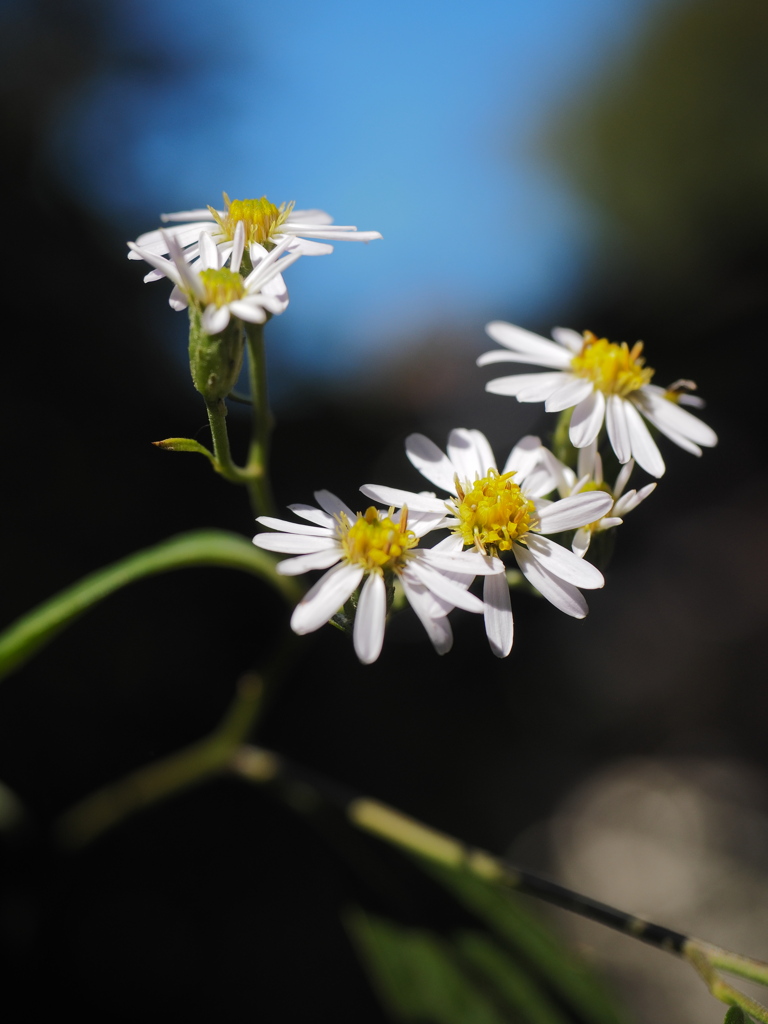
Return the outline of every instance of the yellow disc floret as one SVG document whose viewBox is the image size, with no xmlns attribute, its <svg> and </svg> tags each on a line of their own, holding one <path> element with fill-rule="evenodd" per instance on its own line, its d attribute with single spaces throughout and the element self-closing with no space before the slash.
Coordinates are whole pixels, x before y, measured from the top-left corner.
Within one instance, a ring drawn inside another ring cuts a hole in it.
<svg viewBox="0 0 768 1024">
<path fill-rule="evenodd" d="M 534 503 L 524 495 L 519 486 L 512 479 L 514 471 L 502 474 L 489 468 L 488 475 L 476 480 L 466 492 L 456 478 L 457 498 L 452 502 L 459 522 L 454 531 L 461 535 L 465 545 L 477 545 L 484 551 L 489 547 L 498 551 L 509 551 L 515 541 L 537 525 L 537 520 Z"/>
<path fill-rule="evenodd" d="M 577 376 L 591 380 L 594 384 L 595 388 L 607 395 L 615 394 L 624 397 L 649 383 L 654 373 L 653 369 L 644 367 L 645 360 L 641 355 L 644 343 L 638 342 L 630 349 L 625 341 L 619 344 L 610 342 L 606 339 L 599 339 L 588 330 L 584 335 L 584 343 L 580 353 L 573 357 L 571 364 L 572 370 Z"/>
<path fill-rule="evenodd" d="M 381 573 L 388 571 L 397 571 L 404 563 L 404 553 L 418 543 L 418 538 L 407 526 L 407 508 L 402 510 L 399 521 L 395 522 L 390 517 L 394 510 L 390 509 L 390 515 L 381 518 L 376 508 L 370 506 L 364 514 L 359 514 L 354 524 L 350 525 L 346 516 L 342 515 L 339 527 L 339 538 L 347 561 L 363 566 L 366 571 L 375 571 Z"/>
<path fill-rule="evenodd" d="M 211 207 L 209 209 L 227 240 L 233 240 L 237 223 L 242 222 L 245 229 L 245 242 L 246 246 L 254 241 L 268 248 L 272 247 L 271 237 L 275 235 L 293 210 L 294 203 L 284 203 L 277 207 L 266 198 L 243 200 L 232 200 L 224 193 L 226 212 L 222 215 Z"/>
<path fill-rule="evenodd" d="M 200 272 L 200 279 L 205 290 L 205 305 L 214 305 L 219 308 L 245 296 L 246 292 L 244 281 L 240 274 L 233 272 L 225 268 L 220 269 L 208 269 Z"/>
</svg>

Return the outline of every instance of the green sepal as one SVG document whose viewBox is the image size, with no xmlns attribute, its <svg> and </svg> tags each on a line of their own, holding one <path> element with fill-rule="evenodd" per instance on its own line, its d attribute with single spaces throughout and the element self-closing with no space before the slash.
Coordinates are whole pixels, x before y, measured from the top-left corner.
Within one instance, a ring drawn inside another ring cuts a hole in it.
<svg viewBox="0 0 768 1024">
<path fill-rule="evenodd" d="M 749 1024 L 750 1019 L 739 1006 L 731 1006 L 727 1012 L 724 1020 L 724 1024 Z"/>
<path fill-rule="evenodd" d="M 217 335 L 209 335 L 202 330 L 202 313 L 198 306 L 190 305 L 189 310 L 190 327 L 189 342 L 190 369 L 194 385 L 208 403 L 225 399 L 233 389 L 242 369 L 244 341 L 241 321 L 233 317 L 226 328 Z"/>
</svg>

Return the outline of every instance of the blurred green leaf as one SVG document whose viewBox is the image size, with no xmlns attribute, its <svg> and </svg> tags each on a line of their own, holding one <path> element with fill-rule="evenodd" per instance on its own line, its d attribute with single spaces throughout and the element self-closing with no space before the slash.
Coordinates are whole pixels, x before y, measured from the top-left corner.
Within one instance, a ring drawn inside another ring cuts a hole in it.
<svg viewBox="0 0 768 1024">
<path fill-rule="evenodd" d="M 724 1020 L 724 1024 L 750 1024 L 750 1019 L 739 1006 L 731 1006 L 727 1012 Z"/>
</svg>

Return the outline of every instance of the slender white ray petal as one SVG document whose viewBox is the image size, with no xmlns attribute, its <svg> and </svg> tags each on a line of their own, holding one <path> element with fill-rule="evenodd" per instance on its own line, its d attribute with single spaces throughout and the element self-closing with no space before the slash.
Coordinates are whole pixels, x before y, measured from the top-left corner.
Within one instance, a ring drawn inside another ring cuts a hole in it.
<svg viewBox="0 0 768 1024">
<path fill-rule="evenodd" d="M 492 652 L 498 658 L 506 657 L 510 653 L 513 642 L 513 618 L 511 606 L 509 587 L 504 573 L 485 577 L 483 594 L 485 628 Z"/>
<path fill-rule="evenodd" d="M 173 213 L 164 213 L 160 215 L 160 219 L 164 222 L 169 222 L 193 220 L 202 221 L 214 221 L 213 213 L 207 208 Z M 222 216 L 224 216 L 225 211 L 219 211 Z M 198 227 L 198 225 L 193 226 Z"/>
<path fill-rule="evenodd" d="M 541 566 L 553 575 L 577 587 L 584 589 L 598 589 L 603 587 L 605 582 L 603 575 L 594 565 L 583 560 L 564 547 L 545 537 L 528 534 L 526 538 L 528 548 Z"/>
<path fill-rule="evenodd" d="M 565 374 L 562 374 L 562 384 L 547 398 L 544 409 L 548 412 L 559 412 L 577 405 L 587 398 L 593 390 L 593 384 L 590 380 Z"/>
<path fill-rule="evenodd" d="M 540 458 L 541 444 L 540 438 L 534 435 L 527 435 L 515 444 L 508 457 L 502 471 L 503 474 L 514 470 L 518 475 L 518 480 L 526 478 L 536 465 Z"/>
<path fill-rule="evenodd" d="M 665 465 L 659 450 L 649 431 L 634 404 L 629 400 L 625 412 L 632 448 L 632 454 L 636 462 L 647 472 L 656 477 L 661 477 L 665 471 Z"/>
<path fill-rule="evenodd" d="M 577 476 L 580 480 L 585 477 L 591 478 L 597 482 L 602 482 L 602 462 L 597 447 L 597 442 L 596 440 L 578 450 L 577 465 Z"/>
<path fill-rule="evenodd" d="M 462 587 L 441 573 L 431 568 L 421 560 L 415 559 L 409 559 L 409 568 L 414 576 L 434 593 L 455 606 L 473 612 L 482 612 L 483 608 L 481 601 Z"/>
<path fill-rule="evenodd" d="M 221 269 L 220 255 L 215 243 L 209 233 L 202 231 L 199 236 L 200 256 L 200 263 L 201 269 Z"/>
<path fill-rule="evenodd" d="M 224 305 L 219 308 L 212 304 L 207 306 L 203 313 L 201 320 L 201 325 L 204 332 L 209 335 L 214 335 L 219 333 L 225 329 L 229 323 L 230 319 L 230 309 L 228 305 Z"/>
<path fill-rule="evenodd" d="M 612 496 L 602 491 L 588 491 L 566 497 L 550 504 L 543 508 L 538 509 L 539 529 L 542 534 L 557 533 L 587 525 L 598 520 L 610 510 L 613 504 Z"/>
<path fill-rule="evenodd" d="M 356 610 L 353 632 L 353 644 L 359 660 L 364 664 L 371 664 L 377 659 L 383 646 L 386 618 L 386 589 L 383 578 L 379 573 L 371 572 L 362 588 Z"/>
<path fill-rule="evenodd" d="M 631 457 L 631 441 L 626 415 L 627 401 L 616 394 L 610 394 L 606 402 L 606 422 L 608 438 L 619 462 L 623 464 L 628 462 Z"/>
<path fill-rule="evenodd" d="M 446 509 L 444 507 L 441 512 L 426 512 L 411 514 L 412 510 L 409 507 L 408 528 L 420 539 L 430 532 L 442 527 L 446 523 L 447 519 Z"/>
<path fill-rule="evenodd" d="M 292 235 L 277 235 L 274 240 L 288 239 L 288 250 L 303 256 L 314 256 L 330 254 L 333 250 L 333 246 L 327 243 L 315 241 L 303 238 L 298 238 Z"/>
<path fill-rule="evenodd" d="M 363 576 L 365 570 L 360 566 L 343 563 L 331 569 L 312 587 L 295 608 L 291 620 L 291 627 L 297 634 L 302 635 L 312 632 L 327 622 L 344 604 L 355 590 Z"/>
<path fill-rule="evenodd" d="M 298 503 L 287 506 L 293 512 L 297 515 L 319 526 L 325 527 L 329 529 L 335 529 L 336 521 L 328 513 L 306 504 Z"/>
<path fill-rule="evenodd" d="M 584 337 L 573 329 L 558 327 L 552 329 L 552 337 L 559 343 L 568 349 L 573 353 L 579 353 L 583 347 L 584 343 Z"/>
<path fill-rule="evenodd" d="M 320 551 L 297 556 L 283 560 L 276 565 L 276 572 L 281 575 L 298 575 L 309 571 L 329 568 L 341 559 L 342 555 L 338 545 L 324 551 Z"/>
<path fill-rule="evenodd" d="M 718 440 L 716 433 L 706 424 L 697 417 L 688 412 L 678 404 L 663 397 L 646 387 L 637 392 L 637 404 L 644 415 L 663 433 L 671 432 L 704 447 L 714 447 Z"/>
<path fill-rule="evenodd" d="M 174 287 L 169 298 L 169 304 L 174 310 L 179 311 L 187 308 L 189 303 L 188 299 L 184 292 L 177 286 Z"/>
<path fill-rule="evenodd" d="M 441 551 L 436 548 L 421 551 L 422 560 L 438 570 L 471 575 L 491 575 L 503 572 L 504 566 L 500 559 L 473 551 L 455 552 Z"/>
<path fill-rule="evenodd" d="M 453 641 L 452 631 L 446 615 L 434 616 L 429 611 L 432 601 L 432 597 L 423 585 L 406 574 L 402 574 L 400 578 L 406 597 L 425 629 L 429 638 L 438 654 L 443 655 L 451 649 Z"/>
<path fill-rule="evenodd" d="M 318 503 L 325 512 L 334 517 L 339 517 L 342 513 L 346 515 L 350 522 L 354 522 L 357 518 L 356 514 L 350 510 L 350 508 L 335 495 L 327 490 L 314 491 L 314 496 Z"/>
<path fill-rule="evenodd" d="M 304 554 L 328 549 L 332 547 L 337 547 L 338 543 L 334 537 L 330 535 L 323 537 L 302 536 L 294 534 L 270 534 L 257 534 L 253 539 L 253 543 L 260 548 L 276 552 L 292 554 Z"/>
<path fill-rule="evenodd" d="M 333 535 L 332 528 L 329 534 L 329 528 L 326 526 L 309 526 L 305 524 L 289 521 L 267 516 L 260 516 L 255 520 L 261 525 L 288 533 L 301 534 L 307 536 L 321 536 L 327 538 Z M 335 525 L 331 519 L 331 527 Z"/>
<path fill-rule="evenodd" d="M 245 245 L 245 228 L 243 222 L 239 221 L 236 227 L 234 235 L 230 264 L 230 269 L 235 273 L 239 272 Z"/>
<path fill-rule="evenodd" d="M 615 483 L 613 490 L 614 499 L 618 500 L 621 497 L 634 469 L 634 459 L 630 459 L 626 464 L 622 466 Z M 600 480 L 602 483 L 602 474 Z"/>
<path fill-rule="evenodd" d="M 559 372 L 543 372 L 541 373 L 516 375 L 494 379 L 486 383 L 485 390 L 489 393 L 500 395 L 518 397 L 518 401 L 527 401 L 532 402 L 545 400 L 562 383 L 563 374 Z M 521 398 L 521 393 L 526 396 Z"/>
<path fill-rule="evenodd" d="M 333 223 L 333 219 L 325 210 L 314 208 L 303 210 L 294 209 L 287 219 L 286 224 L 292 227 L 296 224 L 308 224 L 313 226 L 322 225 L 329 225 Z"/>
<path fill-rule="evenodd" d="M 538 365 L 542 365 L 540 358 L 533 355 L 514 353 L 504 349 L 497 349 L 481 354 L 476 360 L 476 366 L 481 367 L 505 362 L 512 363 Z"/>
<path fill-rule="evenodd" d="M 576 618 L 584 618 L 589 610 L 586 601 L 577 588 L 548 572 L 523 545 L 515 544 L 513 550 L 517 562 L 524 576 L 547 600 L 564 613 Z"/>
<path fill-rule="evenodd" d="M 637 507 L 657 486 L 656 481 L 643 487 L 640 491 L 630 490 L 616 501 L 612 510 L 613 515 L 621 517 Z"/>
<path fill-rule="evenodd" d="M 431 482 L 450 493 L 454 493 L 454 478 L 455 470 L 450 460 L 430 439 L 423 435 L 418 433 L 407 436 L 405 444 L 407 457 L 412 464 Z"/>
<path fill-rule="evenodd" d="M 173 262 L 159 255 L 155 255 L 151 250 L 141 247 L 129 241 L 128 245 L 131 250 L 131 258 L 142 259 L 149 263 L 154 267 L 163 275 L 170 279 L 177 287 L 183 288 L 183 279 L 181 275 Z"/>
<path fill-rule="evenodd" d="M 448 456 L 461 481 L 467 480 L 472 481 L 486 475 L 489 466 L 495 467 L 495 460 L 491 452 L 491 462 L 483 466 L 481 462 L 481 456 L 474 436 L 477 432 L 462 428 L 451 430 L 448 441 Z M 490 447 L 484 437 L 485 445 L 483 451 L 490 452 Z"/>
<path fill-rule="evenodd" d="M 266 314 L 263 303 L 260 296 L 255 296 L 249 299 L 236 300 L 230 303 L 228 307 L 230 313 L 242 320 L 252 323 L 264 323 L 266 319 Z"/>
<path fill-rule="evenodd" d="M 397 575 L 403 585 L 408 584 L 412 587 L 420 589 L 422 593 L 420 599 L 422 610 L 432 618 L 438 618 L 446 616 L 454 609 L 455 605 L 429 589 L 412 570 L 413 561 L 411 559 Z"/>
<path fill-rule="evenodd" d="M 556 368 L 567 368 L 570 364 L 570 356 L 568 352 L 564 352 L 561 346 L 533 333 L 508 323 L 500 321 L 495 321 L 486 325 L 485 329 L 491 338 L 514 352 L 536 357 L 538 365 Z"/>
<path fill-rule="evenodd" d="M 590 545 L 592 535 L 592 531 L 586 526 L 575 531 L 572 543 L 572 551 L 581 558 L 585 557 Z"/>
<path fill-rule="evenodd" d="M 445 514 L 446 510 L 444 500 L 436 498 L 432 495 L 422 494 L 382 485 L 367 484 L 360 487 L 360 491 L 367 497 L 386 506 L 393 506 L 401 508 L 406 505 L 411 512 L 432 512 Z"/>
<path fill-rule="evenodd" d="M 590 443 L 595 440 L 603 424 L 605 412 L 605 400 L 603 394 L 596 390 L 574 408 L 571 418 L 569 433 L 571 443 L 578 448 Z"/>
</svg>

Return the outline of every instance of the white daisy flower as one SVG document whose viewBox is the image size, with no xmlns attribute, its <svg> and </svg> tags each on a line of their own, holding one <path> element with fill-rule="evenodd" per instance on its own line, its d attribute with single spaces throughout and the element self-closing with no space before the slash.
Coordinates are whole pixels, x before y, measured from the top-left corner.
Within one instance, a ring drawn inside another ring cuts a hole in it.
<svg viewBox="0 0 768 1024">
<path fill-rule="evenodd" d="M 446 550 L 443 544 L 429 550 L 417 547 L 420 538 L 443 523 L 446 509 L 412 516 L 405 508 L 396 521 L 391 508 L 386 512 L 371 507 L 364 513 L 355 514 L 331 492 L 321 491 L 314 493 L 320 509 L 305 504 L 289 506 L 306 524 L 259 516 L 259 524 L 283 532 L 257 535 L 252 542 L 263 549 L 294 555 L 278 564 L 277 571 L 290 576 L 316 569 L 330 569 L 296 606 L 290 624 L 296 634 L 313 632 L 329 620 L 348 601 L 365 577 L 357 604 L 353 629 L 353 644 L 359 660 L 368 665 L 378 658 L 383 642 L 387 609 L 387 581 L 396 577 L 439 655 L 447 652 L 452 646 L 452 633 L 446 617 L 455 606 L 477 613 L 484 611 L 481 600 L 466 591 L 476 574 L 499 573 L 503 568 L 500 562 L 477 553 Z"/>
<path fill-rule="evenodd" d="M 161 215 L 161 219 L 171 226 L 145 233 L 136 240 L 136 246 L 159 256 L 169 252 L 167 237 L 173 237 L 184 251 L 188 261 L 194 261 L 199 255 L 199 240 L 202 233 L 209 235 L 220 249 L 225 261 L 232 249 L 238 224 L 242 224 L 245 232 L 245 240 L 248 245 L 255 243 L 268 249 L 284 243 L 289 252 L 304 255 L 320 255 L 332 252 L 334 246 L 317 240 L 340 241 L 369 241 L 382 238 L 381 233 L 374 231 L 358 231 L 355 226 L 333 225 L 333 218 L 320 209 L 295 210 L 293 202 L 276 206 L 266 199 L 232 200 L 224 193 L 225 210 L 216 210 L 212 207 Z M 144 280 L 156 280 L 159 275 L 150 272 Z M 137 259 L 133 248 L 128 258 Z"/>
<path fill-rule="evenodd" d="M 455 429 L 449 436 L 447 456 L 427 437 L 416 433 L 406 439 L 406 452 L 410 461 L 427 479 L 451 496 L 447 499 L 376 485 L 366 485 L 360 489 L 367 497 L 395 507 L 407 506 L 412 512 L 437 514 L 448 510 L 447 525 L 453 533 L 444 550 L 460 552 L 465 546 L 494 556 L 511 551 L 525 577 L 548 600 L 567 614 L 581 619 L 588 613 L 587 603 L 577 588 L 594 589 L 604 586 L 603 576 L 596 568 L 543 535 L 575 529 L 602 517 L 612 505 L 612 497 L 599 491 L 574 495 L 552 503 L 542 497 L 554 489 L 556 482 L 551 468 L 542 457 L 540 439 L 526 436 L 512 451 L 500 473 L 487 438 L 477 430 Z M 513 640 L 513 621 L 508 584 L 504 572 L 484 578 L 485 627 L 493 653 L 502 658 L 509 653 Z"/>
<path fill-rule="evenodd" d="M 634 460 L 630 459 L 621 469 L 612 488 L 605 482 L 603 476 L 602 460 L 598 451 L 596 442 L 579 449 L 576 473 L 550 453 L 546 452 L 557 479 L 557 488 L 562 497 L 594 490 L 603 491 L 611 496 L 613 503 L 607 514 L 595 521 L 578 528 L 575 532 L 572 543 L 572 550 L 583 558 L 588 551 L 593 534 L 610 529 L 623 523 L 623 517 L 642 502 L 657 486 L 656 482 L 649 483 L 638 491 L 634 489 L 624 492 L 634 467 Z"/>
<path fill-rule="evenodd" d="M 509 351 L 497 350 L 483 354 L 476 362 L 481 366 L 506 361 L 550 367 L 550 372 L 514 375 L 495 379 L 486 384 L 486 390 L 495 394 L 515 396 L 521 402 L 545 402 L 546 411 L 559 412 L 573 407 L 570 428 L 570 441 L 578 449 L 595 441 L 605 421 L 610 443 L 620 462 L 625 464 L 632 456 L 644 470 L 657 477 L 663 475 L 665 466 L 657 446 L 643 420 L 647 420 L 679 446 L 697 455 L 701 454 L 700 446 L 711 447 L 717 443 L 717 436 L 711 428 L 682 408 L 680 393 L 673 389 L 665 390 L 650 383 L 654 370 L 644 366 L 641 341 L 630 349 L 626 343 L 613 343 L 587 332 L 583 336 L 570 329 L 554 328 L 553 342 L 508 323 L 496 321 L 486 325 L 486 332 Z"/>
<path fill-rule="evenodd" d="M 256 242 L 250 243 L 250 256 L 253 269 L 245 278 L 238 272 L 244 251 L 245 230 L 238 224 L 230 251 L 231 257 L 230 269 L 223 266 L 226 256 L 215 245 L 210 235 L 201 232 L 199 239 L 199 261 L 194 267 L 190 266 L 178 241 L 172 234 L 164 238 L 165 251 L 170 253 L 170 260 L 134 243 L 129 243 L 133 254 L 154 266 L 159 274 L 168 278 L 175 284 L 168 303 L 176 310 L 186 309 L 190 302 L 202 308 L 202 329 L 209 335 L 218 334 L 228 326 L 231 316 L 253 323 L 264 323 L 268 314 L 281 314 L 288 306 L 288 295 L 281 272 L 299 257 L 299 253 L 284 255 L 289 243 L 286 239 L 269 252 Z"/>
</svg>

